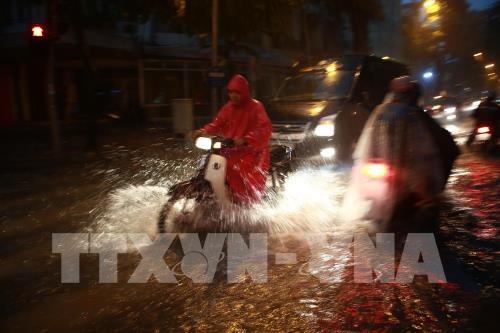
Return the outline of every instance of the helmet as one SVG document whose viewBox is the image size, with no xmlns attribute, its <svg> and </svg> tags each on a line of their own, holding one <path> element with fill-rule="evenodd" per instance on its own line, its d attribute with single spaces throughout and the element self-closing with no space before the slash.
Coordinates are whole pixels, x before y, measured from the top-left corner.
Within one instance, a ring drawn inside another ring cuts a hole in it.
<svg viewBox="0 0 500 333">
<path fill-rule="evenodd" d="M 393 79 L 390 84 L 390 91 L 396 93 L 406 93 L 410 91 L 411 89 L 411 78 L 408 76 L 402 76 Z"/>
<path fill-rule="evenodd" d="M 410 76 L 402 76 L 393 79 L 390 84 L 390 90 L 398 100 L 405 100 L 412 105 L 416 105 L 421 95 L 422 91 L 420 84 L 416 81 L 411 80 Z"/>
</svg>

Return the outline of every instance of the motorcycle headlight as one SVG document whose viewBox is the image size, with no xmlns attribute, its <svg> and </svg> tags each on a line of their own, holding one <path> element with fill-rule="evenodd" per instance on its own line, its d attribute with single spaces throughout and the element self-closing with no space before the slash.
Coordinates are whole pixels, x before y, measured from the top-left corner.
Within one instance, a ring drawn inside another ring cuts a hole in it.
<svg viewBox="0 0 500 333">
<path fill-rule="evenodd" d="M 196 138 L 195 145 L 196 147 L 203 150 L 210 150 L 212 147 L 212 139 L 208 137 L 201 137 L 203 136 Z"/>
<path fill-rule="evenodd" d="M 334 121 L 336 117 L 336 115 L 334 116 L 329 116 L 321 118 L 319 122 L 314 131 L 314 135 L 316 136 L 325 137 L 330 137 L 334 135 L 335 130 L 335 126 Z"/>
</svg>

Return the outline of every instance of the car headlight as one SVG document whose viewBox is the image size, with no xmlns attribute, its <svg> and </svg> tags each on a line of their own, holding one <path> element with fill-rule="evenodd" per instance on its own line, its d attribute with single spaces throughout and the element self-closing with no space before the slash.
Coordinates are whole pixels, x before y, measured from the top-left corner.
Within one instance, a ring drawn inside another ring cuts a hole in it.
<svg viewBox="0 0 500 333">
<path fill-rule="evenodd" d="M 210 150 L 212 147 L 212 139 L 208 137 L 205 137 L 201 136 L 196 139 L 195 144 L 196 147 L 203 150 Z"/>
<path fill-rule="evenodd" d="M 456 107 L 452 106 L 453 107 L 448 107 L 444 109 L 444 112 L 448 114 L 453 113 L 457 112 L 456 111 Z"/>
<path fill-rule="evenodd" d="M 314 135 L 316 136 L 325 137 L 330 137 L 334 135 L 335 128 L 335 124 L 334 121 L 336 117 L 336 115 L 332 116 L 329 116 L 321 118 L 319 122 L 314 131 Z"/>
<path fill-rule="evenodd" d="M 327 148 L 321 149 L 320 154 L 323 158 L 332 158 L 336 155 L 336 151 L 335 148 L 331 147 L 329 147 Z"/>
</svg>

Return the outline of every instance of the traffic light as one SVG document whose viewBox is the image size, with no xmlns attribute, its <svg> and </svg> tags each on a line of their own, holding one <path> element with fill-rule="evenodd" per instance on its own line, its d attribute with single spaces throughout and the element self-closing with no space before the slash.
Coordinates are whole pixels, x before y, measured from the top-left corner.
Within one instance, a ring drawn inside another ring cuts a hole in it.
<svg viewBox="0 0 500 333">
<path fill-rule="evenodd" d="M 40 24 L 33 24 L 31 27 L 31 37 L 34 39 L 42 39 L 46 38 L 46 30 L 44 25 Z"/>
<path fill-rule="evenodd" d="M 47 54 L 48 48 L 50 43 L 49 38 L 48 30 L 45 24 L 39 23 L 34 23 L 28 26 L 27 32 L 29 36 L 30 51 L 30 55 L 33 57 L 33 61 L 41 61 L 43 62 Z"/>
</svg>

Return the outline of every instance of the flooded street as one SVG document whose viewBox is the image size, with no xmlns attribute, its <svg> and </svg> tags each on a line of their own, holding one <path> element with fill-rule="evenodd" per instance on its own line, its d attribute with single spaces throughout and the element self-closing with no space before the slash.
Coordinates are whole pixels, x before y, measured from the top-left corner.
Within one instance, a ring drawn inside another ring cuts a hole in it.
<svg viewBox="0 0 500 333">
<path fill-rule="evenodd" d="M 432 284 L 419 277 L 411 284 L 381 283 L 354 283 L 352 277 L 353 264 L 347 249 L 334 242 L 329 244 L 326 253 L 313 258 L 304 234 L 323 233 L 337 238 L 366 227 L 362 225 L 346 225 L 338 215 L 349 171 L 345 169 L 300 170 L 289 177 L 281 198 L 276 201 L 248 209 L 244 215 L 245 223 L 263 223 L 268 231 L 268 283 L 253 283 L 250 277 L 242 277 L 241 283 L 228 283 L 222 262 L 212 284 L 194 284 L 188 277 L 176 274 L 177 282 L 161 284 L 152 280 L 147 284 L 126 283 L 142 257 L 134 247 L 118 257 L 118 283 L 99 283 L 99 259 L 97 254 L 80 254 L 80 284 L 61 284 L 61 255 L 52 252 L 52 233 L 146 233 L 154 238 L 159 211 L 167 199 L 170 186 L 191 176 L 196 170 L 196 153 L 177 141 L 160 141 L 143 146 L 123 146 L 115 144 L 104 147 L 102 155 L 89 162 L 64 167 L 12 173 L 1 175 L 0 240 L 2 295 L 2 332 L 104 331 L 185 332 L 314 332 L 321 331 L 344 332 L 354 331 L 395 332 L 461 332 L 486 331 L 492 327 L 499 291 L 497 280 L 500 174 L 500 164 L 497 159 L 469 152 L 463 153 L 456 164 L 439 211 L 439 226 L 435 236 L 448 283 Z M 296 264 L 276 264 L 276 253 L 297 253 Z M 337 283 L 321 283 L 317 274 L 322 271 L 339 279 Z M 180 259 L 170 251 L 164 259 L 172 269 Z"/>
</svg>

